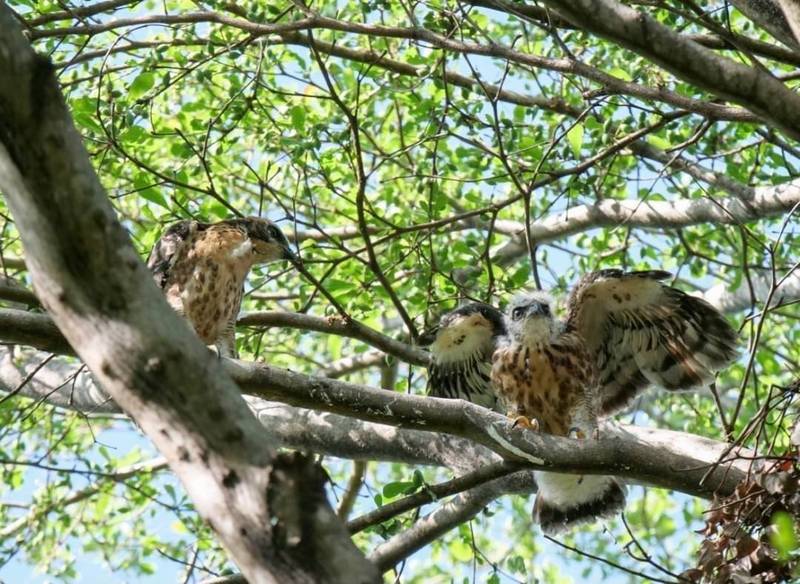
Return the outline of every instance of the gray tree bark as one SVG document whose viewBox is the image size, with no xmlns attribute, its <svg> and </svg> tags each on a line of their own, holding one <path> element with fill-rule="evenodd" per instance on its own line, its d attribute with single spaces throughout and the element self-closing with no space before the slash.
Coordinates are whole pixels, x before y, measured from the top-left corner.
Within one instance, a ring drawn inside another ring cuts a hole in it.
<svg viewBox="0 0 800 584">
<path fill-rule="evenodd" d="M 302 456 L 278 456 L 273 442 L 249 410 L 235 384 L 188 327 L 165 303 L 118 221 L 87 156 L 64 103 L 50 62 L 34 53 L 9 8 L 0 3 L 0 189 L 5 194 L 22 239 L 35 291 L 66 339 L 97 380 L 123 410 L 134 419 L 168 461 L 198 509 L 251 583 L 332 582 L 378 582 L 378 571 L 358 551 L 325 499 L 322 471 Z"/>
</svg>

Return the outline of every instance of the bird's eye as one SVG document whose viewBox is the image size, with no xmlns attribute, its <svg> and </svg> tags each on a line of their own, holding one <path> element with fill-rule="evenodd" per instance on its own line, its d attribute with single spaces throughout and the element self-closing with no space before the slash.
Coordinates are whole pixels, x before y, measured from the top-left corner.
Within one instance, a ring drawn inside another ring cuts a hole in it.
<svg viewBox="0 0 800 584">
<path fill-rule="evenodd" d="M 551 314 L 550 307 L 548 304 L 542 304 L 542 311 L 545 316 L 549 316 Z"/>
<path fill-rule="evenodd" d="M 512 319 L 515 320 L 519 320 L 525 313 L 525 307 L 517 307 L 513 309 L 512 314 Z"/>
</svg>

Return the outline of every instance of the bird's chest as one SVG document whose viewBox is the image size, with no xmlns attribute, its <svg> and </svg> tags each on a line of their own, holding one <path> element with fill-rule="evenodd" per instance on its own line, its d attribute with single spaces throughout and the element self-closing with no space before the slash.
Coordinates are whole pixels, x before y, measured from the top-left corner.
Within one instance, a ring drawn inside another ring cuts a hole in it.
<svg viewBox="0 0 800 584">
<path fill-rule="evenodd" d="M 175 266 L 173 281 L 167 290 L 168 301 L 183 314 L 192 324 L 199 337 L 207 344 L 214 344 L 222 334 L 227 326 L 237 315 L 240 308 L 244 281 L 250 266 L 245 262 L 229 257 L 202 253 L 202 248 L 191 251 L 184 260 Z"/>
<path fill-rule="evenodd" d="M 543 431 L 558 435 L 567 435 L 573 415 L 584 392 L 585 377 L 578 371 L 576 360 L 577 356 L 546 346 L 535 348 L 518 345 L 499 350 L 496 354 L 492 374 L 492 378 L 497 391 L 510 407 L 511 412 L 538 419 Z"/>
</svg>

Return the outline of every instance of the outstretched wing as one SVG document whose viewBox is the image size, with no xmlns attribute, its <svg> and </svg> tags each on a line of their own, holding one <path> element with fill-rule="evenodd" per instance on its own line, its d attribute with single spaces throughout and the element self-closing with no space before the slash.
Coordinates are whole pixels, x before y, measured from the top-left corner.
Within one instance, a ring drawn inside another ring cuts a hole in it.
<svg viewBox="0 0 800 584">
<path fill-rule="evenodd" d="M 151 271 L 156 284 L 162 289 L 165 287 L 172 267 L 177 257 L 181 255 L 190 236 L 197 227 L 198 223 L 191 220 L 184 220 L 173 224 L 166 229 L 159 240 L 154 244 L 147 261 L 147 266 Z"/>
<path fill-rule="evenodd" d="M 716 372 L 735 359 L 737 334 L 721 313 L 705 301 L 659 282 L 671 276 L 668 272 L 656 271 L 625 272 L 611 268 L 584 275 L 569 298 L 567 327 L 583 337 L 598 366 L 601 412 L 605 414 L 620 410 L 650 383 L 671 390 L 682 390 L 711 383 Z"/>
</svg>

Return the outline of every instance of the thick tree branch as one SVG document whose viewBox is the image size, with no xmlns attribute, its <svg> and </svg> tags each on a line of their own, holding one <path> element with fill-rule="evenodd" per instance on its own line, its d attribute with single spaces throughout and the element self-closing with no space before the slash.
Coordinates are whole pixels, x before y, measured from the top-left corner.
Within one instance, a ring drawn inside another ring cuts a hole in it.
<svg viewBox="0 0 800 584">
<path fill-rule="evenodd" d="M 778 186 L 755 189 L 751 198 L 689 199 L 670 201 L 616 200 L 606 199 L 592 205 L 583 205 L 532 223 L 532 233 L 538 242 L 545 242 L 598 227 L 613 226 L 647 227 L 660 229 L 705 223 L 718 224 L 739 224 L 787 212 L 800 202 L 800 183 L 796 182 Z"/>
<path fill-rule="evenodd" d="M 776 306 L 800 300 L 800 271 L 796 270 L 779 283 L 770 297 L 770 291 L 773 287 L 772 277 L 762 274 L 756 274 L 751 278 L 752 286 L 752 294 L 748 284 L 744 283 L 737 289 L 732 291 L 724 284 L 716 285 L 705 292 L 702 297 L 715 306 L 726 312 L 734 312 L 746 310 L 752 307 L 760 307 L 766 300 L 770 298 L 770 307 Z"/>
<path fill-rule="evenodd" d="M 789 136 L 800 140 L 800 97 L 763 69 L 752 68 L 718 55 L 668 28 L 641 11 L 630 8 L 615 0 L 544 0 L 546 4 L 567 20 L 581 28 L 613 41 L 638 53 L 668 70 L 678 77 L 710 92 L 740 104 L 779 128 Z"/>
<path fill-rule="evenodd" d="M 505 417 L 466 402 L 401 394 L 319 377 L 310 376 L 243 361 L 223 360 L 225 369 L 245 393 L 271 401 L 353 417 L 372 422 L 433 432 L 443 432 L 471 440 L 495 452 L 507 460 L 530 463 L 535 468 L 592 474 L 614 474 L 634 480 L 702 496 L 731 490 L 743 476 L 737 466 L 722 465 L 715 469 L 704 484 L 699 484 L 708 467 L 725 448 L 724 444 L 687 434 L 627 426 L 607 428 L 604 440 L 575 447 L 575 441 L 511 429 Z M 658 456 L 653 456 L 652 445 L 658 443 Z M 0 341 L 5 331 L 0 326 Z"/>
<path fill-rule="evenodd" d="M 51 63 L 34 54 L 7 6 L 0 4 L 0 186 L 14 215 L 38 297 L 101 385 L 132 416 L 165 457 L 203 517 L 209 521 L 225 547 L 253 583 L 331 581 L 377 581 L 374 567 L 359 554 L 326 502 L 319 478 L 303 459 L 280 458 L 227 375 L 194 334 L 166 304 L 119 223 L 92 168 L 60 94 Z M 286 512 L 302 492 L 306 513 L 299 541 L 287 541 L 283 535 L 299 519 Z"/>
<path fill-rule="evenodd" d="M 796 65 L 800 63 L 800 54 L 793 52 L 782 47 L 768 43 L 726 30 L 724 37 L 716 34 L 690 34 L 684 35 L 687 39 L 709 48 L 729 50 L 743 48 L 754 54 Z M 537 21 L 547 26 L 555 26 L 566 29 L 575 29 L 574 25 L 559 17 L 557 13 L 538 6 L 515 3 L 508 0 L 468 0 L 470 4 L 489 8 L 527 19 L 531 21 Z M 733 4 L 741 8 L 745 4 L 775 4 L 770 0 L 734 0 Z"/>
<path fill-rule="evenodd" d="M 448 467 L 459 473 L 469 472 L 472 468 L 501 460 L 495 453 L 466 439 L 424 431 L 402 429 L 329 413 L 294 407 L 245 395 L 248 405 L 279 446 L 355 460 L 376 460 Z M 86 368 L 63 357 L 54 358 L 41 369 L 42 362 L 51 355 L 29 349 L 0 347 L 0 392 L 11 393 L 35 370 L 37 374 L 24 386 L 19 395 L 59 407 L 68 408 L 88 414 L 112 414 L 123 412 L 110 397 L 97 386 Z"/>
<path fill-rule="evenodd" d="M 793 49 L 797 50 L 800 46 L 797 39 L 794 38 L 792 31 L 781 9 L 780 5 L 773 0 L 732 0 L 732 4 L 755 23 L 763 28 L 767 31 L 774 37 Z"/>
</svg>

